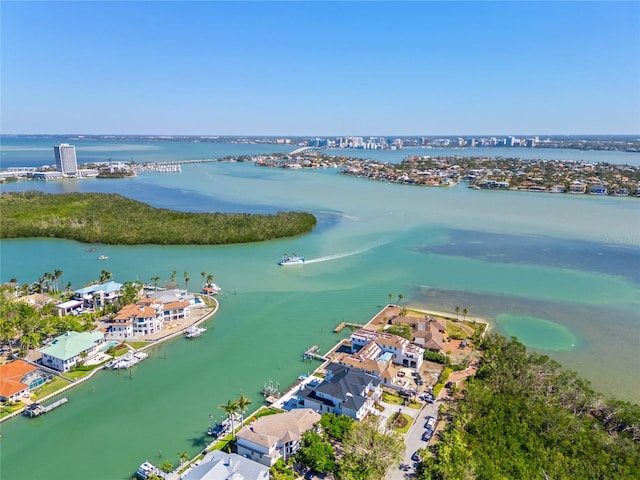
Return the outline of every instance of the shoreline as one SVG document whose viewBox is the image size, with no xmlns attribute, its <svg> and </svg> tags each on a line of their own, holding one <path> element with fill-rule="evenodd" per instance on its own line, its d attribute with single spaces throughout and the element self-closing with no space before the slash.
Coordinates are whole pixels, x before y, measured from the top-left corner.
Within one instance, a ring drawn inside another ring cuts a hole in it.
<svg viewBox="0 0 640 480">
<path fill-rule="evenodd" d="M 220 305 L 219 301 L 213 297 L 208 298 L 216 304 L 213 307 L 209 306 L 205 307 L 205 312 L 191 321 L 187 322 L 175 331 L 158 337 L 158 338 L 147 340 L 135 340 L 138 341 L 150 342 L 148 344 L 136 349 L 128 345 L 129 349 L 134 352 L 144 351 L 150 349 L 184 334 L 187 329 L 193 326 L 197 326 L 207 321 L 217 313 Z M 60 389 L 45 396 L 32 403 L 44 403 L 61 394 L 91 379 L 98 373 L 106 369 L 106 364 L 111 360 L 107 360 L 98 365 L 84 377 L 74 380 L 69 384 L 64 386 Z M 22 408 L 11 413 L 4 417 L 0 418 L 0 423 L 16 417 L 22 414 L 27 406 L 25 404 Z M 64 376 L 64 372 L 61 372 L 57 375 L 62 378 L 68 379 Z M 40 365 L 30 361 L 28 363 L 40 368 Z M 202 297 L 201 293 L 195 295 Z"/>
</svg>

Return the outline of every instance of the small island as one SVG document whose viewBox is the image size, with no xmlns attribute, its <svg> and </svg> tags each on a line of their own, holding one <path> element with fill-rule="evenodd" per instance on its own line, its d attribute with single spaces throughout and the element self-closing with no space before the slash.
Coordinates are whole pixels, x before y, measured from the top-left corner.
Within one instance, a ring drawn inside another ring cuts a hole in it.
<svg viewBox="0 0 640 480">
<path fill-rule="evenodd" d="M 0 238 L 54 237 L 90 243 L 129 245 L 144 244 L 173 245 L 211 245 L 255 242 L 295 236 L 310 232 L 318 222 L 314 215 L 303 212 L 279 212 L 273 215 L 182 212 L 158 208 L 115 194 L 88 193 L 48 194 L 34 191 L 16 193 L 7 192 L 0 195 Z"/>
</svg>

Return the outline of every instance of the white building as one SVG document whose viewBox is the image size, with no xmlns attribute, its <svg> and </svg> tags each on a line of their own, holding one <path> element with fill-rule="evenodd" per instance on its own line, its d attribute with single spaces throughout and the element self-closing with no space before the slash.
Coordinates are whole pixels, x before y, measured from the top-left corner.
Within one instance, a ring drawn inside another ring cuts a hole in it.
<svg viewBox="0 0 640 480">
<path fill-rule="evenodd" d="M 54 145 L 54 151 L 57 170 L 65 176 L 72 177 L 78 176 L 78 170 L 75 146 L 63 143 L 64 144 Z"/>
<path fill-rule="evenodd" d="M 226 453 L 219 450 L 215 450 L 206 454 L 199 464 L 182 477 L 185 480 L 269 480 L 269 468 L 266 466 L 234 453 Z"/>
<path fill-rule="evenodd" d="M 97 354 L 98 350 L 104 339 L 104 334 L 98 331 L 94 332 L 81 332 L 70 331 L 55 338 L 49 346 L 40 349 L 42 355 L 41 364 L 62 372 L 66 372 L 83 361 L 89 360 Z"/>
<path fill-rule="evenodd" d="M 351 335 L 352 349 L 354 352 L 373 342 L 380 348 L 382 352 L 387 352 L 393 354 L 393 363 L 404 367 L 419 368 L 423 362 L 423 357 L 425 349 L 408 341 L 404 338 L 392 334 L 379 332 L 363 329 L 358 329 Z"/>
</svg>

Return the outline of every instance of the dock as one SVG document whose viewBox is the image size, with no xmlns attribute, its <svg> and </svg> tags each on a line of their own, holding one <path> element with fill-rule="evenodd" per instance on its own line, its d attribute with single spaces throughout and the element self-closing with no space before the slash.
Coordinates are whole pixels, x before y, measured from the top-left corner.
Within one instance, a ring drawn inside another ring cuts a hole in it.
<svg viewBox="0 0 640 480">
<path fill-rule="evenodd" d="M 337 333 L 343 330 L 345 327 L 362 328 L 364 327 L 364 325 L 348 322 L 344 322 L 343 320 L 338 326 L 334 328 L 333 333 Z"/>
<path fill-rule="evenodd" d="M 303 355 L 303 359 L 308 360 L 312 360 L 314 359 L 323 361 L 327 360 L 324 356 L 320 354 L 320 350 L 318 345 L 314 345 L 305 351 Z"/>
<path fill-rule="evenodd" d="M 24 410 L 24 415 L 31 417 L 36 417 L 44 414 L 68 402 L 68 398 L 65 397 L 47 406 L 42 405 L 38 403 L 34 403 L 32 404 Z"/>
</svg>

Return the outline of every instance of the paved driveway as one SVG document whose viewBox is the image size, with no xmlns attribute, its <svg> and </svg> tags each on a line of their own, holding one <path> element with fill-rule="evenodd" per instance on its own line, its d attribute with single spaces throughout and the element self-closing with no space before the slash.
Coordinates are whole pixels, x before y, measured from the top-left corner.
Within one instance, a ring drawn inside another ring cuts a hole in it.
<svg viewBox="0 0 640 480">
<path fill-rule="evenodd" d="M 425 431 L 425 424 L 428 416 L 437 417 L 439 402 L 431 404 L 426 403 L 419 411 L 407 407 L 403 407 L 403 413 L 410 414 L 409 410 L 414 410 L 416 413 L 414 422 L 405 436 L 405 448 L 406 446 L 405 456 L 399 467 L 395 467 L 387 472 L 386 477 L 387 480 L 405 480 L 414 476 L 415 472 L 415 462 L 411 460 L 411 457 L 416 450 L 427 447 L 427 442 L 422 440 L 422 435 Z"/>
</svg>

